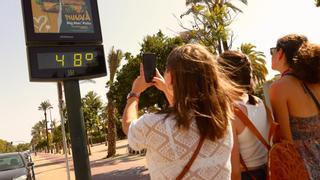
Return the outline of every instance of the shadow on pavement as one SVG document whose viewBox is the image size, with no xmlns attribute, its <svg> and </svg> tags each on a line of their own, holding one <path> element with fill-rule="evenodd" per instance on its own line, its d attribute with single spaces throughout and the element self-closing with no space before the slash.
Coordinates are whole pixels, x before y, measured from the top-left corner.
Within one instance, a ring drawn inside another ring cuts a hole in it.
<svg viewBox="0 0 320 180">
<path fill-rule="evenodd" d="M 107 173 L 99 174 L 92 176 L 92 180 L 106 180 L 104 179 L 113 180 L 150 180 L 150 178 L 149 174 L 144 173 L 148 170 L 143 166 L 139 166 L 139 167 L 132 168 L 124 170 L 117 170 Z"/>
<path fill-rule="evenodd" d="M 114 165 L 125 162 L 125 163 L 128 162 L 135 161 L 143 158 L 145 158 L 139 155 L 132 156 L 124 155 L 120 155 L 122 156 L 112 157 L 114 158 L 102 159 L 90 162 L 90 164 L 91 168 L 104 166 L 109 165 Z"/>
<path fill-rule="evenodd" d="M 36 163 L 34 167 L 37 168 L 45 166 L 55 165 L 58 164 L 65 163 L 65 159 L 60 159 L 62 160 L 52 161 L 47 163 L 39 164 Z"/>
<path fill-rule="evenodd" d="M 126 143 L 125 145 L 117 146 L 116 149 L 117 150 L 124 148 L 127 148 L 128 146 Z M 107 155 L 107 151 L 109 150 L 105 149 L 103 149 L 99 151 L 96 152 L 105 152 Z M 106 147 L 107 149 L 107 146 Z"/>
</svg>

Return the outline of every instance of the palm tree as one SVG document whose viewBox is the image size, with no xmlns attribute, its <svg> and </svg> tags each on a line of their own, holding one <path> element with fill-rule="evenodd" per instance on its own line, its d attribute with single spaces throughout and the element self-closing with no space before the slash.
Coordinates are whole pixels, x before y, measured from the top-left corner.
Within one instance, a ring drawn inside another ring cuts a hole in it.
<svg viewBox="0 0 320 180">
<path fill-rule="evenodd" d="M 234 18 L 236 14 L 242 12 L 240 9 L 231 3 L 231 0 L 186 0 L 186 5 L 188 8 L 186 12 L 179 17 L 181 18 L 186 15 L 192 15 L 193 20 L 192 24 L 192 28 L 187 28 L 180 23 L 180 25 L 186 30 L 190 37 L 194 37 L 194 39 L 199 41 L 204 45 L 210 48 L 213 53 L 221 53 L 227 50 L 231 47 L 233 39 L 233 35 L 229 28 L 230 24 L 232 23 Z M 238 0 L 241 2 L 247 6 L 247 0 Z"/>
<path fill-rule="evenodd" d="M 37 122 L 33 127 L 32 126 L 31 133 L 32 137 L 31 144 L 35 146 L 34 147 L 43 139 L 43 134 L 45 134 L 45 122 L 44 122 L 45 120 Z"/>
<path fill-rule="evenodd" d="M 250 61 L 251 61 L 251 65 L 253 70 L 252 73 L 254 82 L 259 85 L 260 85 L 265 82 L 266 78 L 266 76 L 268 73 L 268 71 L 266 67 L 266 62 L 264 53 L 260 51 L 255 50 L 256 46 L 250 43 L 243 43 L 240 48 L 241 52 L 247 55 Z"/>
<path fill-rule="evenodd" d="M 41 121 L 37 122 L 32 128 L 31 131 L 32 139 L 35 144 L 39 142 L 42 138 L 43 131 L 44 133 L 45 131 L 45 127 L 43 122 Z"/>
<path fill-rule="evenodd" d="M 46 133 L 47 147 L 47 151 L 48 153 L 50 148 L 49 141 L 48 132 L 47 119 L 47 115 L 46 111 L 50 108 L 52 108 L 51 104 L 50 104 L 49 100 L 47 100 L 43 102 L 42 101 L 39 107 L 38 106 L 38 110 L 40 110 L 44 112 L 45 120 Z"/>
<path fill-rule="evenodd" d="M 100 115 L 102 108 L 102 102 L 99 95 L 93 91 L 89 91 L 82 100 L 83 114 L 84 120 L 85 122 L 86 132 L 88 147 L 89 154 L 91 154 L 90 145 L 89 147 L 90 141 L 92 146 L 92 134 L 94 131 L 99 132 L 99 127 L 101 124 L 101 119 L 99 115 Z M 90 135 L 91 138 L 89 138 Z"/>
<path fill-rule="evenodd" d="M 108 112 L 106 113 L 108 118 L 106 122 L 107 124 L 108 129 L 107 136 L 108 148 L 108 152 L 107 157 L 111 157 L 115 155 L 116 153 L 116 125 L 114 111 L 114 105 L 113 100 L 109 92 L 108 91 L 107 96 L 108 102 L 106 110 Z M 114 78 L 121 61 L 124 56 L 121 50 L 115 50 L 113 46 L 108 55 L 108 65 L 110 74 L 110 78 L 108 84 L 107 82 L 107 87 L 109 87 L 110 88 L 113 84 Z"/>
</svg>

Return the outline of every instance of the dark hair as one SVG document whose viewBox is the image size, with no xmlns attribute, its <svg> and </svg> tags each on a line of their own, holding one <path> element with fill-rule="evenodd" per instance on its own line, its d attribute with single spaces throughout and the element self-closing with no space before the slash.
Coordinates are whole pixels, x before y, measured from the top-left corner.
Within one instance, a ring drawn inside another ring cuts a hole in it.
<svg viewBox="0 0 320 180">
<path fill-rule="evenodd" d="M 258 100 L 252 95 L 253 91 L 252 72 L 251 62 L 250 61 L 246 55 L 238 51 L 226 51 L 221 54 L 220 55 L 218 60 L 221 65 L 222 65 L 224 72 L 228 77 L 242 88 L 245 89 L 249 96 L 249 103 L 253 105 L 257 104 Z"/>
<path fill-rule="evenodd" d="M 277 48 L 283 50 L 286 57 L 287 62 L 290 68 L 292 68 L 296 76 L 301 80 L 308 83 L 320 83 L 320 46 L 318 45 L 309 43 L 307 37 L 301 35 L 293 34 L 284 36 L 277 41 Z"/>
<path fill-rule="evenodd" d="M 212 140 L 215 140 L 223 137 L 226 131 L 229 119 L 233 118 L 232 100 L 237 96 L 235 92 L 239 91 L 220 71 L 216 58 L 203 46 L 195 44 L 188 44 L 176 48 L 169 54 L 167 61 L 167 70 L 172 74 L 172 79 L 174 102 L 173 109 L 177 122 L 177 126 L 188 129 L 192 120 L 195 119 L 199 130 L 201 134 L 206 136 Z"/>
</svg>

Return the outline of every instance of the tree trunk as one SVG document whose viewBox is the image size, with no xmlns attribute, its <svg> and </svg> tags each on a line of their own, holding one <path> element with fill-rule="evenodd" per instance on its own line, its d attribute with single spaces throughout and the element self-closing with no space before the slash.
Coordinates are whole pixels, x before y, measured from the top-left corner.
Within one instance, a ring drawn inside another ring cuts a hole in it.
<svg viewBox="0 0 320 180">
<path fill-rule="evenodd" d="M 218 48 L 218 53 L 221 54 L 222 52 L 222 47 L 221 42 L 222 41 L 218 40 L 218 45 L 217 50 Z"/>
<path fill-rule="evenodd" d="M 108 144 L 108 151 L 107 158 L 110 157 L 114 156 L 116 153 L 116 130 L 115 125 L 114 110 L 112 102 L 109 101 L 107 106 L 108 114 L 107 125 L 108 123 L 108 132 L 107 136 Z"/>
<path fill-rule="evenodd" d="M 70 148 L 71 150 L 70 146 L 70 142 L 68 140 L 67 142 L 68 154 L 71 155 L 71 151 Z"/>
<path fill-rule="evenodd" d="M 44 111 L 45 119 L 46 128 L 46 132 L 47 146 L 47 153 L 49 153 L 50 149 L 49 143 L 48 132 L 47 120 L 47 116 L 46 111 Z"/>
<path fill-rule="evenodd" d="M 229 49 L 229 48 L 228 44 L 226 40 L 222 40 L 223 47 L 224 51 L 228 51 Z"/>
<path fill-rule="evenodd" d="M 84 135 L 86 135 L 87 143 L 88 155 L 91 155 L 91 150 L 89 141 L 88 137 L 88 133 L 86 130 L 86 134 Z"/>
</svg>

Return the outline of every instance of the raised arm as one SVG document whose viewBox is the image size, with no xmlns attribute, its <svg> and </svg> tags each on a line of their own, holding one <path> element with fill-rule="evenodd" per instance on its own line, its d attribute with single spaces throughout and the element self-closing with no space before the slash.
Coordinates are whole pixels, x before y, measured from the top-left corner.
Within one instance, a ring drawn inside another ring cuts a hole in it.
<svg viewBox="0 0 320 180">
<path fill-rule="evenodd" d="M 154 84 L 150 83 L 146 83 L 145 81 L 143 69 L 143 65 L 141 63 L 140 65 L 140 75 L 134 80 L 131 91 L 127 99 L 127 103 L 125 109 L 123 113 L 122 120 L 122 127 L 123 131 L 126 135 L 128 134 L 128 130 L 130 125 L 133 120 L 138 119 L 138 106 L 139 98 L 140 94 L 148 88 Z"/>
</svg>

